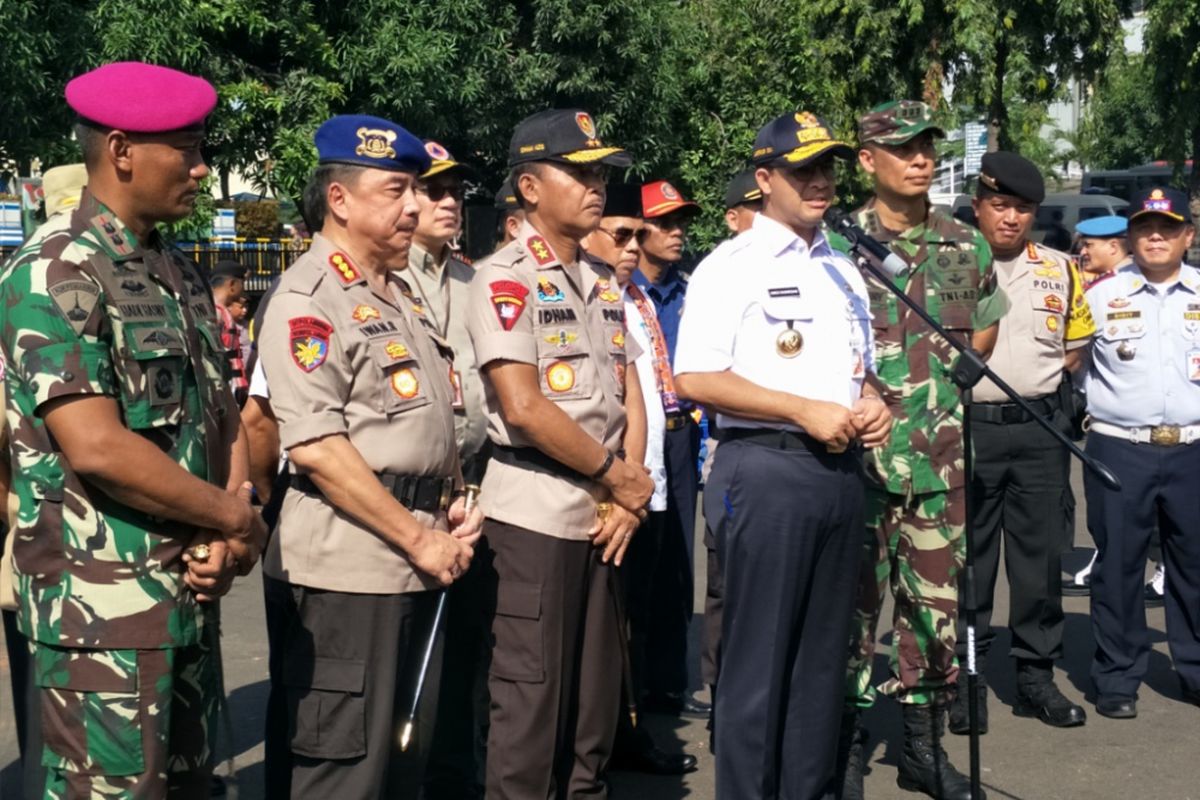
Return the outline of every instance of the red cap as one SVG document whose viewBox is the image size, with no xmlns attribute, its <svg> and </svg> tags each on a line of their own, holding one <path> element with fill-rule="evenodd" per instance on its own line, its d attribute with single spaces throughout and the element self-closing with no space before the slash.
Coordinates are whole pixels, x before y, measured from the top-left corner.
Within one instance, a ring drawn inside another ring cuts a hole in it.
<svg viewBox="0 0 1200 800">
<path fill-rule="evenodd" d="M 696 203 L 686 200 L 679 191 L 666 181 L 656 181 L 642 185 L 642 208 L 644 218 L 651 219 L 663 216 L 680 209 L 687 208 L 695 213 L 699 213 L 700 207 Z"/>
<path fill-rule="evenodd" d="M 98 125 L 130 132 L 157 133 L 189 128 L 202 123 L 217 103 L 217 92 L 208 81 L 170 68 L 138 62 L 118 62 L 105 65 L 72 79 L 66 86 L 65 95 L 68 105 L 81 117 Z"/>
</svg>

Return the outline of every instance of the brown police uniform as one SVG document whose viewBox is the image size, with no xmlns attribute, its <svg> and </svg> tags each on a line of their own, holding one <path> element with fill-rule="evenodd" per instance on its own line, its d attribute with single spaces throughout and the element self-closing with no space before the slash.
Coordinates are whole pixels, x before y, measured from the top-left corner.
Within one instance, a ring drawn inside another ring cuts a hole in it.
<svg viewBox="0 0 1200 800">
<path fill-rule="evenodd" d="M 556 790 L 569 796 L 605 794 L 599 779 L 609 756 L 616 725 L 621 671 L 611 565 L 602 564 L 587 535 L 596 521 L 596 503 L 607 498 L 602 486 L 545 456 L 504 420 L 495 390 L 484 376 L 488 434 L 496 447 L 483 484 L 480 505 L 487 518 L 483 531 L 495 555 L 496 601 L 492 626 L 494 641 L 489 683 L 492 706 L 486 784 L 489 798 L 548 798 Z M 578 263 L 563 264 L 543 237 L 527 222 L 517 239 L 480 264 L 470 292 L 468 324 L 480 367 L 496 361 L 516 361 L 536 366 L 542 393 L 612 453 L 620 450 L 625 429 L 624 371 L 641 351 L 625 337 L 624 303 L 610 267 L 583 254 Z"/>
<path fill-rule="evenodd" d="M 430 730 L 417 730 L 418 747 L 401 757 L 396 744 L 396 710 L 406 704 L 434 600 L 435 578 L 417 570 L 403 552 L 334 507 L 305 476 L 294 474 L 264 560 L 273 649 L 281 654 L 271 677 L 285 697 L 292 757 L 291 792 L 292 797 L 366 796 L 405 797 L 418 789 L 420 763 Z M 351 258 L 318 233 L 310 250 L 283 275 L 267 312 L 258 342 L 284 449 L 331 435 L 345 435 L 384 484 L 424 525 L 447 530 L 446 510 L 458 471 L 450 350 L 429 319 L 429 309 L 397 272 L 389 276 L 387 295 L 375 293 Z M 423 697 L 422 712 L 436 703 L 436 683 Z"/>
</svg>

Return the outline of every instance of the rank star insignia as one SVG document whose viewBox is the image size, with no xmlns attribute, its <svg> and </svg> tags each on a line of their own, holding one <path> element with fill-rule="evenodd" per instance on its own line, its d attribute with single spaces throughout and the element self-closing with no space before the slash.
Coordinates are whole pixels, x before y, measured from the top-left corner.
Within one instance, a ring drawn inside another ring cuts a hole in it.
<svg viewBox="0 0 1200 800">
<path fill-rule="evenodd" d="M 324 364 L 328 356 L 329 337 L 333 331 L 333 326 L 321 319 L 314 317 L 289 318 L 288 324 L 290 333 L 291 355 L 294 362 L 304 373 L 311 373 Z"/>
<path fill-rule="evenodd" d="M 329 257 L 329 263 L 344 285 L 352 284 L 361 278 L 359 271 L 353 266 L 349 260 L 343 253 L 338 252 L 333 254 Z"/>
<path fill-rule="evenodd" d="M 359 323 L 363 323 L 373 319 L 381 319 L 381 313 L 377 308 L 364 304 L 358 304 L 355 308 L 352 314 L 352 318 Z"/>
<path fill-rule="evenodd" d="M 540 236 L 535 235 L 526 240 L 526 247 L 533 257 L 538 265 L 543 266 L 553 262 L 555 258 L 551 249 L 547 242 Z"/>
</svg>

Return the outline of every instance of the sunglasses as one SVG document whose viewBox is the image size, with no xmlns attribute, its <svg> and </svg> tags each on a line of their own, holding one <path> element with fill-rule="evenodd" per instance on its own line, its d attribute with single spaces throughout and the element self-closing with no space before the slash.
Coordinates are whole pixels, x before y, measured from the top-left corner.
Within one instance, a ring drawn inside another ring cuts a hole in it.
<svg viewBox="0 0 1200 800">
<path fill-rule="evenodd" d="M 636 230 L 626 227 L 621 227 L 611 230 L 599 226 L 598 230 L 604 233 L 613 239 L 615 245 L 620 248 L 627 246 L 631 239 L 636 238 L 639 244 L 643 242 L 646 236 L 647 232 L 645 228 L 640 228 Z"/>
<path fill-rule="evenodd" d="M 439 183 L 430 185 L 426 184 L 419 184 L 416 188 L 417 192 L 426 196 L 434 203 L 442 201 L 447 195 L 460 202 L 465 198 L 465 187 L 460 183 L 444 184 Z"/>
<path fill-rule="evenodd" d="M 691 220 L 691 216 L 685 213 L 674 212 L 654 219 L 647 220 L 648 224 L 651 224 L 662 230 L 668 230 L 677 228 L 682 229 L 686 229 L 690 224 Z"/>
<path fill-rule="evenodd" d="M 809 182 L 813 180 L 819 175 L 831 181 L 836 175 L 836 165 L 832 158 L 827 158 L 820 161 L 788 169 L 787 171 L 797 182 Z"/>
</svg>

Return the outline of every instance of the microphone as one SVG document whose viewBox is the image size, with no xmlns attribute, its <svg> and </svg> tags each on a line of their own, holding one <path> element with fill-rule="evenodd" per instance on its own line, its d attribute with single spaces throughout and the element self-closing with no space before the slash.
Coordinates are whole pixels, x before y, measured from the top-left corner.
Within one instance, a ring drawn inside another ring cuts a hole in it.
<svg viewBox="0 0 1200 800">
<path fill-rule="evenodd" d="M 850 241 L 852 249 L 862 255 L 869 255 L 893 278 L 897 278 L 908 269 L 908 264 L 883 244 L 866 233 L 852 220 L 848 214 L 839 208 L 830 206 L 824 214 L 824 220 L 831 230 L 840 234 Z"/>
</svg>

